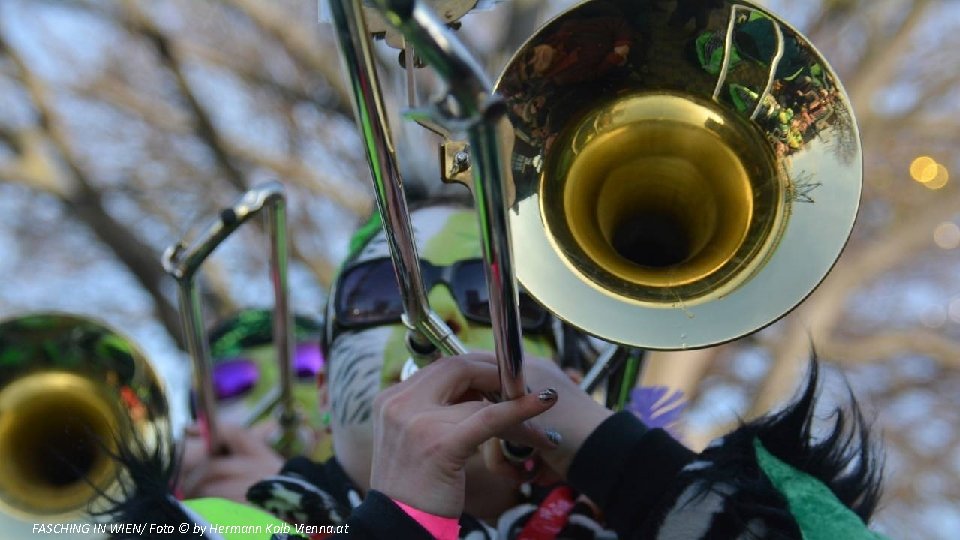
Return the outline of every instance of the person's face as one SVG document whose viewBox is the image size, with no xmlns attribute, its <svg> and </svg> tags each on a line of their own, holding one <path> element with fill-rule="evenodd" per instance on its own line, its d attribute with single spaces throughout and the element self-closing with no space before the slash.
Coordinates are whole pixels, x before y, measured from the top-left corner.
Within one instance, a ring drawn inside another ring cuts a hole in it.
<svg viewBox="0 0 960 540">
<path fill-rule="evenodd" d="M 355 331 L 345 331 L 336 336 L 330 346 L 329 359 L 329 381 L 335 448 L 337 455 L 355 481 L 365 484 L 369 475 L 369 461 L 372 430 L 371 408 L 374 397 L 383 388 L 399 381 L 402 367 L 410 355 L 405 345 L 407 329 L 399 322 Z M 411 217 L 420 258 L 441 267 L 461 260 L 479 258 L 481 251 L 476 217 L 472 210 L 450 207 L 429 207 L 414 212 Z M 493 332 L 489 325 L 468 320 L 459 309 L 453 296 L 445 285 L 439 284 L 427 292 L 431 307 L 451 328 L 468 349 L 494 351 Z M 552 340 L 546 335 L 528 335 L 524 335 L 524 350 L 527 355 L 550 358 L 554 355 Z M 389 256 L 388 244 L 382 231 L 365 246 L 353 264 Z M 365 461 L 367 469 L 351 471 L 349 462 L 358 462 L 356 468 Z"/>
<path fill-rule="evenodd" d="M 277 392 L 281 385 L 277 350 L 273 342 L 243 348 L 222 357 L 213 359 L 213 370 L 214 392 L 217 399 L 217 414 L 222 423 L 241 426 L 272 421 L 273 416 L 269 414 L 269 404 L 277 400 Z M 304 453 L 315 459 L 326 459 L 331 455 L 330 442 L 326 436 L 323 416 L 326 410 L 321 409 L 322 397 L 318 391 L 318 376 L 322 373 L 323 360 L 317 338 L 296 342 L 293 351 L 293 385 L 291 389 L 299 413 L 303 415 L 305 434 L 310 435 L 309 442 L 311 447 L 304 449 Z"/>
<path fill-rule="evenodd" d="M 368 423 L 373 396 L 381 389 L 399 381 L 402 368 L 410 354 L 406 346 L 407 329 L 400 321 L 394 323 L 353 331 L 345 331 L 336 336 L 330 346 L 331 370 L 329 381 L 331 388 L 334 414 L 341 425 L 363 424 Z M 420 258 L 438 266 L 446 266 L 455 262 L 480 257 L 480 246 L 475 214 L 470 210 L 451 207 L 431 207 L 414 212 L 411 218 Z M 443 284 L 438 284 L 427 292 L 430 306 L 450 327 L 461 341 L 471 350 L 494 351 L 493 330 L 489 325 L 468 320 L 462 313 L 449 289 Z M 390 257 L 385 236 L 381 231 L 361 251 L 351 267 L 367 261 Z M 524 335 L 524 351 L 531 356 L 553 357 L 552 340 L 546 335 Z"/>
</svg>

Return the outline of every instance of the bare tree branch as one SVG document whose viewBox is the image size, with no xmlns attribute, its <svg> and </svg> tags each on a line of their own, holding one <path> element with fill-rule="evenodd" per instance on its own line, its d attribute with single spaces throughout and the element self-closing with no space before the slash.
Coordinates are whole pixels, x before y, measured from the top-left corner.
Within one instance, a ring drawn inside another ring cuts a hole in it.
<svg viewBox="0 0 960 540">
<path fill-rule="evenodd" d="M 302 87 L 284 84 L 267 74 L 261 69 L 256 69 L 235 54 L 231 54 L 195 43 L 185 42 L 178 45 L 185 55 L 210 65 L 214 65 L 228 70 L 235 75 L 243 79 L 253 86 L 263 88 L 272 92 L 289 101 L 298 101 L 312 103 L 322 102 L 323 107 L 332 113 L 336 113 L 347 119 L 352 119 L 352 112 L 349 108 L 349 103 L 345 104 L 338 99 L 320 99 L 316 92 L 312 92 Z"/>
<path fill-rule="evenodd" d="M 238 160 L 272 170 L 283 180 L 293 182 L 308 191 L 327 199 L 357 215 L 365 215 L 370 212 L 371 202 L 369 194 L 343 182 L 339 182 L 305 166 L 301 162 L 278 156 L 271 156 L 233 141 L 228 136 L 218 135 L 217 144 L 231 161 Z M 189 120 L 181 111 L 157 101 L 146 99 L 121 81 L 113 79 L 98 79 L 92 83 L 74 89 L 80 93 L 131 113 L 142 119 L 153 127 L 173 133 L 183 134 L 191 132 Z"/>
<path fill-rule="evenodd" d="M 873 96 L 877 91 L 890 83 L 895 70 L 909 48 L 911 37 L 931 5 L 931 0 L 915 0 L 907 16 L 892 34 L 877 32 L 871 36 L 871 44 L 856 69 L 848 86 L 849 96 L 861 115 L 867 117 L 873 113 L 869 105 Z"/>
<path fill-rule="evenodd" d="M 52 107 L 44 84 L 29 68 L 0 32 L 0 51 L 13 62 L 36 111 L 38 124 L 70 174 L 72 184 L 67 191 L 60 193 L 61 198 L 73 215 L 88 226 L 95 234 L 131 272 L 153 299 L 160 319 L 170 334 L 179 340 L 181 335 L 179 317 L 176 309 L 162 293 L 161 286 L 166 277 L 153 250 L 112 217 L 104 208 L 101 196 L 90 180 L 74 154 L 67 137 Z M 39 174 L 43 176 L 52 173 L 44 172 Z"/>
<path fill-rule="evenodd" d="M 927 328 L 916 328 L 897 332 L 887 331 L 873 335 L 854 339 L 826 339 L 817 344 L 818 351 L 823 357 L 841 365 L 849 365 L 890 360 L 910 354 L 922 355 L 933 359 L 946 368 L 956 369 L 960 368 L 960 342 L 948 338 L 940 332 L 934 332 Z"/>
<path fill-rule="evenodd" d="M 908 220 L 895 222 L 888 231 L 877 236 L 875 241 L 856 251 L 848 251 L 815 293 L 790 317 L 787 334 L 774 350 L 775 364 L 754 400 L 749 413 L 751 417 L 764 413 L 789 394 L 805 358 L 809 356 L 811 340 L 815 344 L 826 341 L 839 324 L 850 291 L 857 290 L 889 271 L 908 262 L 913 255 L 922 250 L 932 248 L 932 232 L 937 225 L 952 218 L 958 210 L 955 197 L 943 196 L 927 206 L 922 214 L 913 216 Z"/>
<path fill-rule="evenodd" d="M 322 46 L 305 27 L 299 24 L 291 24 L 290 17 L 283 13 L 281 8 L 273 3 L 254 0 L 223 0 L 225 4 L 236 8 L 280 43 L 291 57 L 310 72 L 319 74 L 331 87 L 339 101 L 338 112 L 349 118 L 354 117 L 351 108 L 352 98 L 340 70 L 338 55 L 334 53 L 332 43 Z"/>
<path fill-rule="evenodd" d="M 175 134 L 187 134 L 191 132 L 192 126 L 190 117 L 178 108 L 169 105 L 159 100 L 149 98 L 115 77 L 102 76 L 81 85 L 75 85 L 70 89 L 78 95 L 98 100 L 115 108 L 135 115 L 154 128 Z"/>
<path fill-rule="evenodd" d="M 234 161 L 225 138 L 220 135 L 211 118 L 194 93 L 184 72 L 175 46 L 147 16 L 137 8 L 135 3 L 125 3 L 124 17 L 122 22 L 133 35 L 141 34 L 153 43 L 163 63 L 174 75 L 181 93 L 187 101 L 194 118 L 197 135 L 204 140 L 212 151 L 218 164 L 225 173 L 228 181 L 240 191 L 245 191 L 247 183 L 244 173 Z M 295 242 L 291 241 L 290 250 L 291 257 L 308 265 L 324 283 L 329 283 L 336 270 L 329 261 L 307 257 L 301 253 Z M 350 202 L 354 207 L 359 208 L 357 204 Z"/>
<path fill-rule="evenodd" d="M 141 36 L 152 42 L 161 61 L 174 77 L 178 88 L 190 111 L 193 118 L 196 135 L 206 142 L 220 168 L 224 171 L 226 180 L 239 192 L 244 192 L 249 188 L 242 171 L 231 159 L 223 144 L 222 139 L 211 117 L 194 92 L 186 76 L 175 45 L 139 8 L 135 2 L 123 2 L 122 18 L 118 21 L 133 35 Z"/>
</svg>

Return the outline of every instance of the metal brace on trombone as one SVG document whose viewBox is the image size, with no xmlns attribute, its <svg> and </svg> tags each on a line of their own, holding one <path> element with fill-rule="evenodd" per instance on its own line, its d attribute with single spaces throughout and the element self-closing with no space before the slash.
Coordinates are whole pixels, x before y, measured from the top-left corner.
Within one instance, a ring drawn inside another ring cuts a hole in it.
<svg viewBox="0 0 960 540">
<path fill-rule="evenodd" d="M 466 131 L 471 151 L 470 168 L 473 174 L 473 189 L 480 225 L 482 250 L 485 263 L 496 354 L 500 370 L 502 399 L 514 399 L 523 395 L 521 326 L 518 308 L 519 291 L 513 267 L 508 225 L 506 183 L 508 176 L 501 150 L 498 123 L 504 121 L 505 107 L 491 92 L 492 87 L 479 64 L 450 30 L 445 22 L 420 1 L 377 1 L 384 19 L 390 23 L 447 84 L 449 109 L 437 115 L 453 129 Z M 396 157 L 390 136 L 361 2 L 357 0 L 330 0 L 331 12 L 345 66 L 353 88 L 358 121 L 367 140 L 368 159 L 373 173 L 375 191 L 399 281 L 412 343 L 431 343 L 445 354 L 461 354 L 466 351 L 450 330 L 429 307 L 424 290 Z"/>
<path fill-rule="evenodd" d="M 217 219 L 191 244 L 181 240 L 166 250 L 162 260 L 165 271 L 177 280 L 180 310 L 185 340 L 193 363 L 197 394 L 196 407 L 198 419 L 203 427 L 210 454 L 223 452 L 224 446 L 217 419 L 212 377 L 210 352 L 204 329 L 201 298 L 195 282 L 196 275 L 208 257 L 239 227 L 262 212 L 265 218 L 270 239 L 270 276 L 274 291 L 275 305 L 273 317 L 273 341 L 279 367 L 281 385 L 279 395 L 274 394 L 262 408 L 263 413 L 279 405 L 278 421 L 282 432 L 274 446 L 283 456 L 291 456 L 302 450 L 303 442 L 300 437 L 301 414 L 297 411 L 292 391 L 293 376 L 291 362 L 293 348 L 292 313 L 289 303 L 288 266 L 288 239 L 285 197 L 283 187 L 279 182 L 270 182 L 247 191 L 232 207 L 222 210 Z M 250 423 L 263 414 L 257 413 Z"/>
</svg>

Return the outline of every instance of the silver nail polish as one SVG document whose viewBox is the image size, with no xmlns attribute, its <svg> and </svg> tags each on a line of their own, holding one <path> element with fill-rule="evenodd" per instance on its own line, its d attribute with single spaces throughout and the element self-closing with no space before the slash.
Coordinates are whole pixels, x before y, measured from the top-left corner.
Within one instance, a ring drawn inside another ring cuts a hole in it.
<svg viewBox="0 0 960 540">
<path fill-rule="evenodd" d="M 555 445 L 559 446 L 562 440 L 562 436 L 557 431 L 551 430 L 545 430 L 545 434 L 548 440 Z"/>
<path fill-rule="evenodd" d="M 557 390 L 550 388 L 542 391 L 538 394 L 539 400 L 543 402 L 551 402 L 557 399 Z"/>
</svg>

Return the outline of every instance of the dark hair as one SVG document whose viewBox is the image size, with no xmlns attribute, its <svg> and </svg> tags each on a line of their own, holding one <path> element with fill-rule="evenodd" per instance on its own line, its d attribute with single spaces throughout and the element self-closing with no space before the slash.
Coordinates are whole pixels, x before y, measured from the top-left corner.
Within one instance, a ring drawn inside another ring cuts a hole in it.
<svg viewBox="0 0 960 540">
<path fill-rule="evenodd" d="M 759 467 L 753 445 L 757 438 L 767 450 L 785 463 L 819 480 L 831 490 L 841 502 L 867 523 L 877 506 L 880 497 L 883 472 L 882 451 L 874 441 L 857 401 L 851 391 L 849 407 L 845 410 L 838 407 L 832 414 L 833 424 L 826 437 L 815 440 L 811 431 L 819 380 L 819 365 L 815 357 L 810 364 L 806 385 L 798 398 L 780 412 L 746 423 L 702 452 L 695 463 L 679 474 L 673 502 L 682 489 L 696 484 L 698 494 L 694 497 L 703 497 L 710 492 L 725 494 L 724 510 L 712 520 L 710 531 L 721 537 L 733 537 L 742 532 L 755 536 L 748 525 L 759 518 L 763 524 L 763 538 L 801 538 L 801 533 L 784 497 L 774 486 Z M 659 517 L 661 522 L 670 508 L 662 508 Z"/>
<path fill-rule="evenodd" d="M 157 444 L 151 448 L 144 438 L 147 434 L 142 434 L 137 430 L 130 430 L 128 437 L 121 437 L 118 432 L 115 436 L 116 453 L 103 444 L 103 449 L 124 473 L 126 479 L 120 483 L 119 493 L 99 491 L 106 508 L 88 511 L 92 517 L 107 517 L 115 522 L 134 523 L 146 523 L 177 526 L 182 523 L 192 521 L 173 497 L 173 483 L 178 473 L 180 459 L 167 452 L 163 444 Z M 142 536 L 130 530 L 120 529 L 110 534 L 110 540 L 131 540 Z M 192 528 L 186 533 L 177 532 L 170 538 L 191 539 L 204 539 L 205 535 L 194 533 Z M 169 435 L 156 425 L 151 439 L 161 441 Z"/>
</svg>

